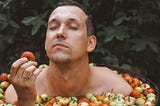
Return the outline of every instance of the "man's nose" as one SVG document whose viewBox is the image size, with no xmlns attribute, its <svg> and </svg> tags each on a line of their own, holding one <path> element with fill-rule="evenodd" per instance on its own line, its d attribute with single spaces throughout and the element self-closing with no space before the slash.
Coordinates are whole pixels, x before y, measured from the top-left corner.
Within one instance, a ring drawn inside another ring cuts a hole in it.
<svg viewBox="0 0 160 106">
<path fill-rule="evenodd" d="M 67 37 L 65 27 L 66 26 L 62 25 L 59 27 L 58 33 L 57 31 L 57 38 L 66 38 Z"/>
</svg>

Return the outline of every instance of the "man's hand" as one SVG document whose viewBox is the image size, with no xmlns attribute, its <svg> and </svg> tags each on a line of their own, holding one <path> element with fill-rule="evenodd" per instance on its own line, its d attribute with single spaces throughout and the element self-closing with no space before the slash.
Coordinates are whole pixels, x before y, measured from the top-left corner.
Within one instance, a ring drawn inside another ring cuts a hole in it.
<svg viewBox="0 0 160 106">
<path fill-rule="evenodd" d="M 10 81 L 13 85 L 16 91 L 18 98 L 18 106 L 34 106 L 36 98 L 37 92 L 36 94 L 35 82 L 37 77 L 41 71 L 40 69 L 36 68 L 37 64 L 37 62 L 32 61 L 28 61 L 28 59 L 26 58 L 21 58 L 19 59 L 12 64 L 10 72 L 10 77 L 9 79 Z"/>
</svg>

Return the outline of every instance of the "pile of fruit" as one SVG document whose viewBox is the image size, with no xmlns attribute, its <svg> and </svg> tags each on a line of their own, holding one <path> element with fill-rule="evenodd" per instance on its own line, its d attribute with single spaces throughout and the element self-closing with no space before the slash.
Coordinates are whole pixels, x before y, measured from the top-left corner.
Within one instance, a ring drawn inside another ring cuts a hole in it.
<svg viewBox="0 0 160 106">
<path fill-rule="evenodd" d="M 157 98 L 158 98 L 155 90 L 146 82 L 144 82 L 137 78 L 132 76 L 128 73 L 125 73 L 123 74 L 116 71 L 113 72 L 115 72 L 122 77 L 133 87 L 133 91 L 127 96 L 122 95 L 124 94 L 115 94 L 112 92 L 107 92 L 102 94 L 96 95 L 95 95 L 91 93 L 87 93 L 84 97 L 78 97 L 80 98 L 74 97 L 65 97 L 59 96 L 52 98 L 47 95 L 48 94 L 43 94 L 39 96 L 38 95 L 35 102 L 35 106 L 155 106 L 156 101 L 157 103 Z M 0 106 L 16 106 L 16 102 L 15 104 L 10 104 L 6 103 L 4 95 L 4 93 L 7 88 L 10 84 L 8 80 L 9 78 L 9 74 L 3 73 L 0 76 Z M 30 60 L 34 61 L 35 59 L 34 55 L 30 52 L 24 52 L 21 57 L 26 57 Z M 40 65 L 40 68 L 43 68 L 44 65 Z"/>
<path fill-rule="evenodd" d="M 50 98 L 47 94 L 43 94 L 39 96 L 37 96 L 35 104 L 35 106 L 156 106 L 154 105 L 157 99 L 157 95 L 156 95 L 154 90 L 150 85 L 146 83 L 141 81 L 137 78 L 132 77 L 130 74 L 126 73 L 124 74 L 118 74 L 121 75 L 133 88 L 133 90 L 129 96 L 125 96 L 122 94 L 115 94 L 111 92 L 107 92 L 102 94 L 97 95 L 91 94 L 93 93 L 88 93 L 83 97 L 79 98 L 75 97 L 63 97 L 59 96 L 52 98 Z M 0 106 L 16 106 L 16 104 L 8 104 L 5 102 L 4 93 L 7 88 L 10 84 L 8 81 L 9 75 L 10 74 L 2 73 L 0 76 Z"/>
</svg>

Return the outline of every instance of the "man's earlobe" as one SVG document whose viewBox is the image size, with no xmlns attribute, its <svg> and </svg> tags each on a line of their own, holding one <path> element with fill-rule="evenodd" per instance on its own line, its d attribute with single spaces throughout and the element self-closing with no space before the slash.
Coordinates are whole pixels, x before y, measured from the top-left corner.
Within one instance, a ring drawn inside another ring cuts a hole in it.
<svg viewBox="0 0 160 106">
<path fill-rule="evenodd" d="M 88 43 L 87 52 L 91 52 L 95 49 L 97 40 L 96 41 L 96 36 L 92 35 L 90 36 L 88 36 Z"/>
</svg>

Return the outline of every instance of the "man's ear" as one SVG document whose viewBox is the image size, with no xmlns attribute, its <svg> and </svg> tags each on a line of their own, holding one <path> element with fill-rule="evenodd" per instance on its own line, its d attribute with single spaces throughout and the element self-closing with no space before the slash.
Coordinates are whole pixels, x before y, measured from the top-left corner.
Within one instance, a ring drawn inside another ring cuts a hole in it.
<svg viewBox="0 0 160 106">
<path fill-rule="evenodd" d="M 95 49 L 97 40 L 96 41 L 96 36 L 92 35 L 90 35 L 89 37 L 88 35 L 88 40 L 87 51 L 88 53 L 93 51 Z"/>
</svg>

